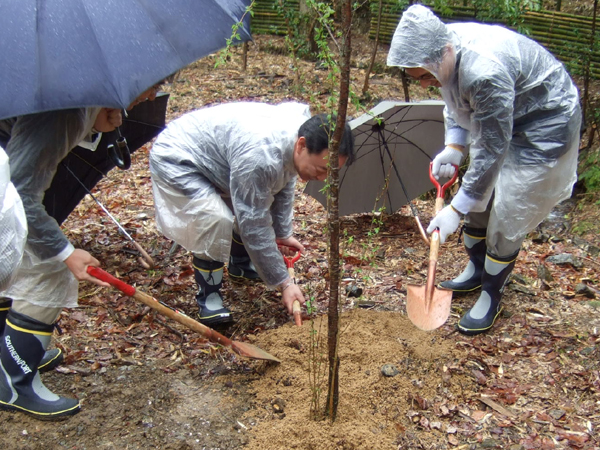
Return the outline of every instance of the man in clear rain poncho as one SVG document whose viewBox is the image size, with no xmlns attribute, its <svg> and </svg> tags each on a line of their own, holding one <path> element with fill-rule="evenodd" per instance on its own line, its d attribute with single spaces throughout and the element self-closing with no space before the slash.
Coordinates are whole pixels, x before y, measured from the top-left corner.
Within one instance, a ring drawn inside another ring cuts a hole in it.
<svg viewBox="0 0 600 450">
<path fill-rule="evenodd" d="M 292 224 L 294 192 L 297 177 L 307 180 L 325 180 L 327 173 L 329 136 L 336 121 L 322 114 L 311 118 L 308 105 L 296 103 L 268 104 L 244 102 L 218 105 L 191 112 L 172 122 L 158 137 L 151 150 L 150 158 L 157 226 L 162 233 L 192 253 L 195 279 L 199 289 L 196 298 L 199 309 L 199 320 L 209 326 L 224 326 L 232 321 L 232 313 L 223 303 L 221 291 L 225 261 L 230 278 L 255 280 L 262 279 L 267 286 L 281 290 L 283 304 L 291 314 L 293 301 L 305 302 L 301 289 L 291 280 L 278 245 L 303 250 L 303 246 L 293 236 Z M 353 137 L 347 124 L 340 148 L 339 166 L 353 159 Z"/>
<path fill-rule="evenodd" d="M 413 5 L 404 12 L 393 38 L 387 61 L 388 65 L 403 67 L 408 75 L 420 81 L 422 87 L 439 86 L 445 103 L 446 147 L 434 158 L 432 171 L 435 177 L 450 177 L 469 151 L 470 162 L 459 190 L 450 204 L 439 212 L 427 228 L 429 233 L 439 227 L 441 242 L 457 230 L 460 220 L 464 216 L 464 241 L 469 260 L 468 267 L 456 278 L 440 285 L 457 293 L 482 289 L 476 304 L 459 320 L 458 330 L 466 334 L 479 334 L 491 328 L 500 312 L 502 290 L 513 267 L 525 236 L 545 218 L 556 204 L 570 196 L 576 175 L 581 114 L 577 89 L 561 63 L 534 41 L 502 27 L 470 23 L 443 24 L 426 6 Z"/>
<path fill-rule="evenodd" d="M 59 349 L 47 350 L 58 318 L 63 308 L 76 307 L 78 299 L 78 281 L 90 281 L 102 286 L 110 285 L 87 274 L 87 266 L 99 266 L 99 261 L 84 249 L 76 249 L 68 240 L 55 220 L 47 214 L 42 202 L 44 193 L 52 181 L 58 165 L 68 152 L 93 133 L 113 131 L 121 122 L 121 110 L 93 107 L 38 113 L 0 120 L 0 139 L 9 158 L 10 179 L 21 200 L 26 224 L 22 222 L 23 216 L 15 220 L 15 226 L 26 226 L 26 241 L 24 247 L 13 243 L 16 252 L 22 252 L 22 258 L 16 269 L 4 251 L 0 256 L 0 270 L 4 271 L 9 264 L 15 272 L 8 275 L 0 289 L 0 409 L 23 412 L 39 419 L 48 420 L 58 419 L 78 413 L 81 405 L 77 399 L 64 397 L 54 394 L 42 382 L 39 374 L 61 363 L 62 355 Z M 140 95 L 134 103 L 146 99 L 153 99 L 156 94 L 154 87 Z M 0 185 L 4 185 L 8 170 L 2 169 Z M 7 216 L 1 216 L 1 236 L 6 233 L 3 223 Z"/>
<path fill-rule="evenodd" d="M 27 233 L 27 227 L 25 214 L 21 200 L 14 186 L 10 180 L 10 170 L 8 158 L 3 148 L 0 146 L 0 290 L 6 288 L 10 283 L 15 271 L 21 260 L 26 239 Z M 3 329 L 4 317 L 8 312 L 10 306 L 0 303 L 0 336 Z"/>
</svg>

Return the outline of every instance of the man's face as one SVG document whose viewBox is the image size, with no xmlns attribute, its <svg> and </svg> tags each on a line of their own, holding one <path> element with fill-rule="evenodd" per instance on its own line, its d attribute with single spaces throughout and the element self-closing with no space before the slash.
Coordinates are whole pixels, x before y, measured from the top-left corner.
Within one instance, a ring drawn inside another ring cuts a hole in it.
<svg viewBox="0 0 600 450">
<path fill-rule="evenodd" d="M 158 84 L 151 87 L 139 95 L 129 106 L 126 110 L 130 110 L 137 105 L 145 101 L 151 101 L 155 100 L 157 94 L 161 87 L 161 84 Z"/>
<path fill-rule="evenodd" d="M 306 141 L 304 137 L 300 137 L 296 143 L 294 151 L 294 164 L 300 178 L 305 181 L 314 180 L 324 181 L 327 176 L 328 154 L 328 149 L 325 149 L 319 154 L 310 153 L 306 147 Z M 346 161 L 347 157 L 345 156 L 339 156 L 339 167 L 341 168 Z"/>
<path fill-rule="evenodd" d="M 416 80 L 418 80 L 423 88 L 427 88 L 431 86 L 438 87 L 442 86 L 440 82 L 435 78 L 436 77 L 424 68 L 406 68 L 405 71 L 408 76 Z"/>
</svg>

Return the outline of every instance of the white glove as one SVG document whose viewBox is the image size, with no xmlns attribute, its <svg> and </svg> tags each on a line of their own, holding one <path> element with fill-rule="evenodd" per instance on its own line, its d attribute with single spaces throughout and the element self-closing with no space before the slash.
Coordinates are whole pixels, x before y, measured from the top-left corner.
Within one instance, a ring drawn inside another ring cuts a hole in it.
<svg viewBox="0 0 600 450">
<path fill-rule="evenodd" d="M 430 235 L 436 228 L 439 228 L 440 243 L 444 243 L 448 235 L 454 233 L 458 228 L 461 218 L 459 214 L 453 207 L 449 205 L 442 209 L 433 219 L 428 226 L 427 231 Z"/>
<path fill-rule="evenodd" d="M 462 151 L 452 146 L 446 146 L 442 152 L 441 152 L 434 158 L 431 172 L 436 179 L 445 178 L 452 178 L 455 170 L 454 165 L 460 166 L 464 156 Z"/>
</svg>

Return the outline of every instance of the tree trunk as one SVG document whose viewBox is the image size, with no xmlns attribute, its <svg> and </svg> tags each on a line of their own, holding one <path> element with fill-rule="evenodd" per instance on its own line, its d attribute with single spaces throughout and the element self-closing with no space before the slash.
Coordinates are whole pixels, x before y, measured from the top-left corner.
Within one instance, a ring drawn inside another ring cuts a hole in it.
<svg viewBox="0 0 600 450">
<path fill-rule="evenodd" d="M 244 71 L 244 73 L 247 69 L 247 63 L 248 49 L 249 45 L 247 40 L 243 43 L 242 52 L 242 71 Z"/>
<path fill-rule="evenodd" d="M 405 102 L 410 102 L 409 89 L 409 81 L 404 69 L 402 69 L 401 72 L 401 76 L 402 84 L 405 100 Z"/>
<path fill-rule="evenodd" d="M 589 55 L 586 59 L 586 63 L 584 69 L 584 89 L 582 103 L 582 112 L 585 121 L 589 99 L 589 88 L 590 76 L 591 56 L 594 50 L 595 36 L 596 23 L 598 0 L 594 0 L 594 6 L 592 22 L 592 26 L 589 44 Z"/>
<path fill-rule="evenodd" d="M 362 92 L 363 97 L 367 92 L 369 88 L 369 81 L 370 73 L 372 72 L 375 61 L 378 48 L 380 32 L 381 18 L 382 14 L 383 0 L 379 0 L 377 24 L 376 31 L 374 47 L 372 55 L 369 66 L 366 73 L 363 87 Z"/>
<path fill-rule="evenodd" d="M 298 61 L 297 50 L 294 41 L 294 30 L 293 30 L 288 17 L 284 15 L 284 17 L 287 33 L 287 37 L 288 47 L 292 56 L 293 61 L 294 81 L 294 89 L 297 90 L 299 89 L 301 84 L 300 79 L 300 67 Z M 279 4 L 281 13 L 283 13 L 285 6 L 283 0 L 279 0 Z"/>
<path fill-rule="evenodd" d="M 340 92 L 335 130 L 331 142 L 329 156 L 329 178 L 330 190 L 329 213 L 330 241 L 329 267 L 330 275 L 330 292 L 328 314 L 328 359 L 329 363 L 328 392 L 326 407 L 327 414 L 332 422 L 336 418 L 339 399 L 339 368 L 340 362 L 338 354 L 339 334 L 339 316 L 340 278 L 339 243 L 340 230 L 339 211 L 339 170 L 337 165 L 339 157 L 339 148 L 345 127 L 350 86 L 351 27 L 352 9 L 351 0 L 341 0 L 342 24 L 342 35 L 340 61 Z"/>
</svg>

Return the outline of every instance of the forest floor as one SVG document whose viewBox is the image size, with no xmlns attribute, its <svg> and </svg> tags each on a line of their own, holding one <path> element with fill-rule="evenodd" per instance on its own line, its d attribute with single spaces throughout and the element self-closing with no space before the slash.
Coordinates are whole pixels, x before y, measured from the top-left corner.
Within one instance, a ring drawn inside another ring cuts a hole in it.
<svg viewBox="0 0 600 450">
<path fill-rule="evenodd" d="M 469 338 L 454 331 L 457 320 L 476 300 L 476 294 L 454 298 L 449 322 L 433 332 L 421 332 L 406 318 L 407 284 L 424 284 L 427 274 L 428 248 L 419 237 L 408 206 L 391 215 L 360 214 L 344 218 L 341 226 L 355 241 L 344 243 L 344 283 L 362 288 L 362 298 L 342 296 L 339 407 L 335 422 L 310 413 L 315 402 L 321 410 L 326 395 L 327 261 L 326 212 L 318 202 L 302 193 L 303 184 L 299 184 L 294 218 L 296 235 L 308 250 L 296 266 L 296 280 L 313 299 L 317 312 L 300 327 L 294 326 L 280 304 L 279 295 L 260 284 L 236 285 L 226 279 L 224 291 L 227 304 L 233 309 L 238 320 L 226 333 L 235 339 L 253 343 L 281 360 L 280 364 L 242 358 L 112 289 L 81 284 L 79 308 L 63 311 L 54 343 L 66 352 L 65 364 L 42 379 L 54 392 L 79 397 L 83 411 L 68 420 L 55 423 L 40 422 L 22 415 L 0 412 L 0 447 L 11 449 L 242 449 L 557 449 L 600 449 L 600 246 L 598 197 L 582 193 L 563 204 L 526 239 L 503 299 L 505 311 L 489 334 Z M 63 226 L 72 243 L 95 254 L 105 270 L 194 318 L 196 312 L 191 257 L 156 232 L 148 161 L 149 144 L 135 152 L 131 171 L 112 170 L 93 192 L 158 264 L 154 270 L 144 270 L 137 262 L 137 253 L 93 200 L 85 198 Z M 300 75 L 304 89 L 294 88 L 294 77 L 282 38 L 258 36 L 249 48 L 247 70 L 242 70 L 239 48 L 225 66 L 214 67 L 215 57 L 207 57 L 182 71 L 175 83 L 165 89 L 171 94 L 168 119 L 209 104 L 237 100 L 275 102 L 294 99 L 310 103 L 316 113 L 330 95 L 326 87 L 316 94 L 314 86 L 325 85 L 326 72 L 317 70 L 314 62 L 300 61 Z M 398 74 L 383 70 L 388 47 L 379 48 L 367 109 L 385 99 L 404 99 Z M 437 276 L 439 280 L 455 277 L 466 263 L 465 252 L 455 238 L 441 247 Z M 356 37 L 352 73 L 354 90 L 361 90 L 373 43 Z M 433 197 L 426 196 L 414 202 L 425 225 L 433 215 Z M 412 100 L 435 95 L 411 86 Z"/>
</svg>

